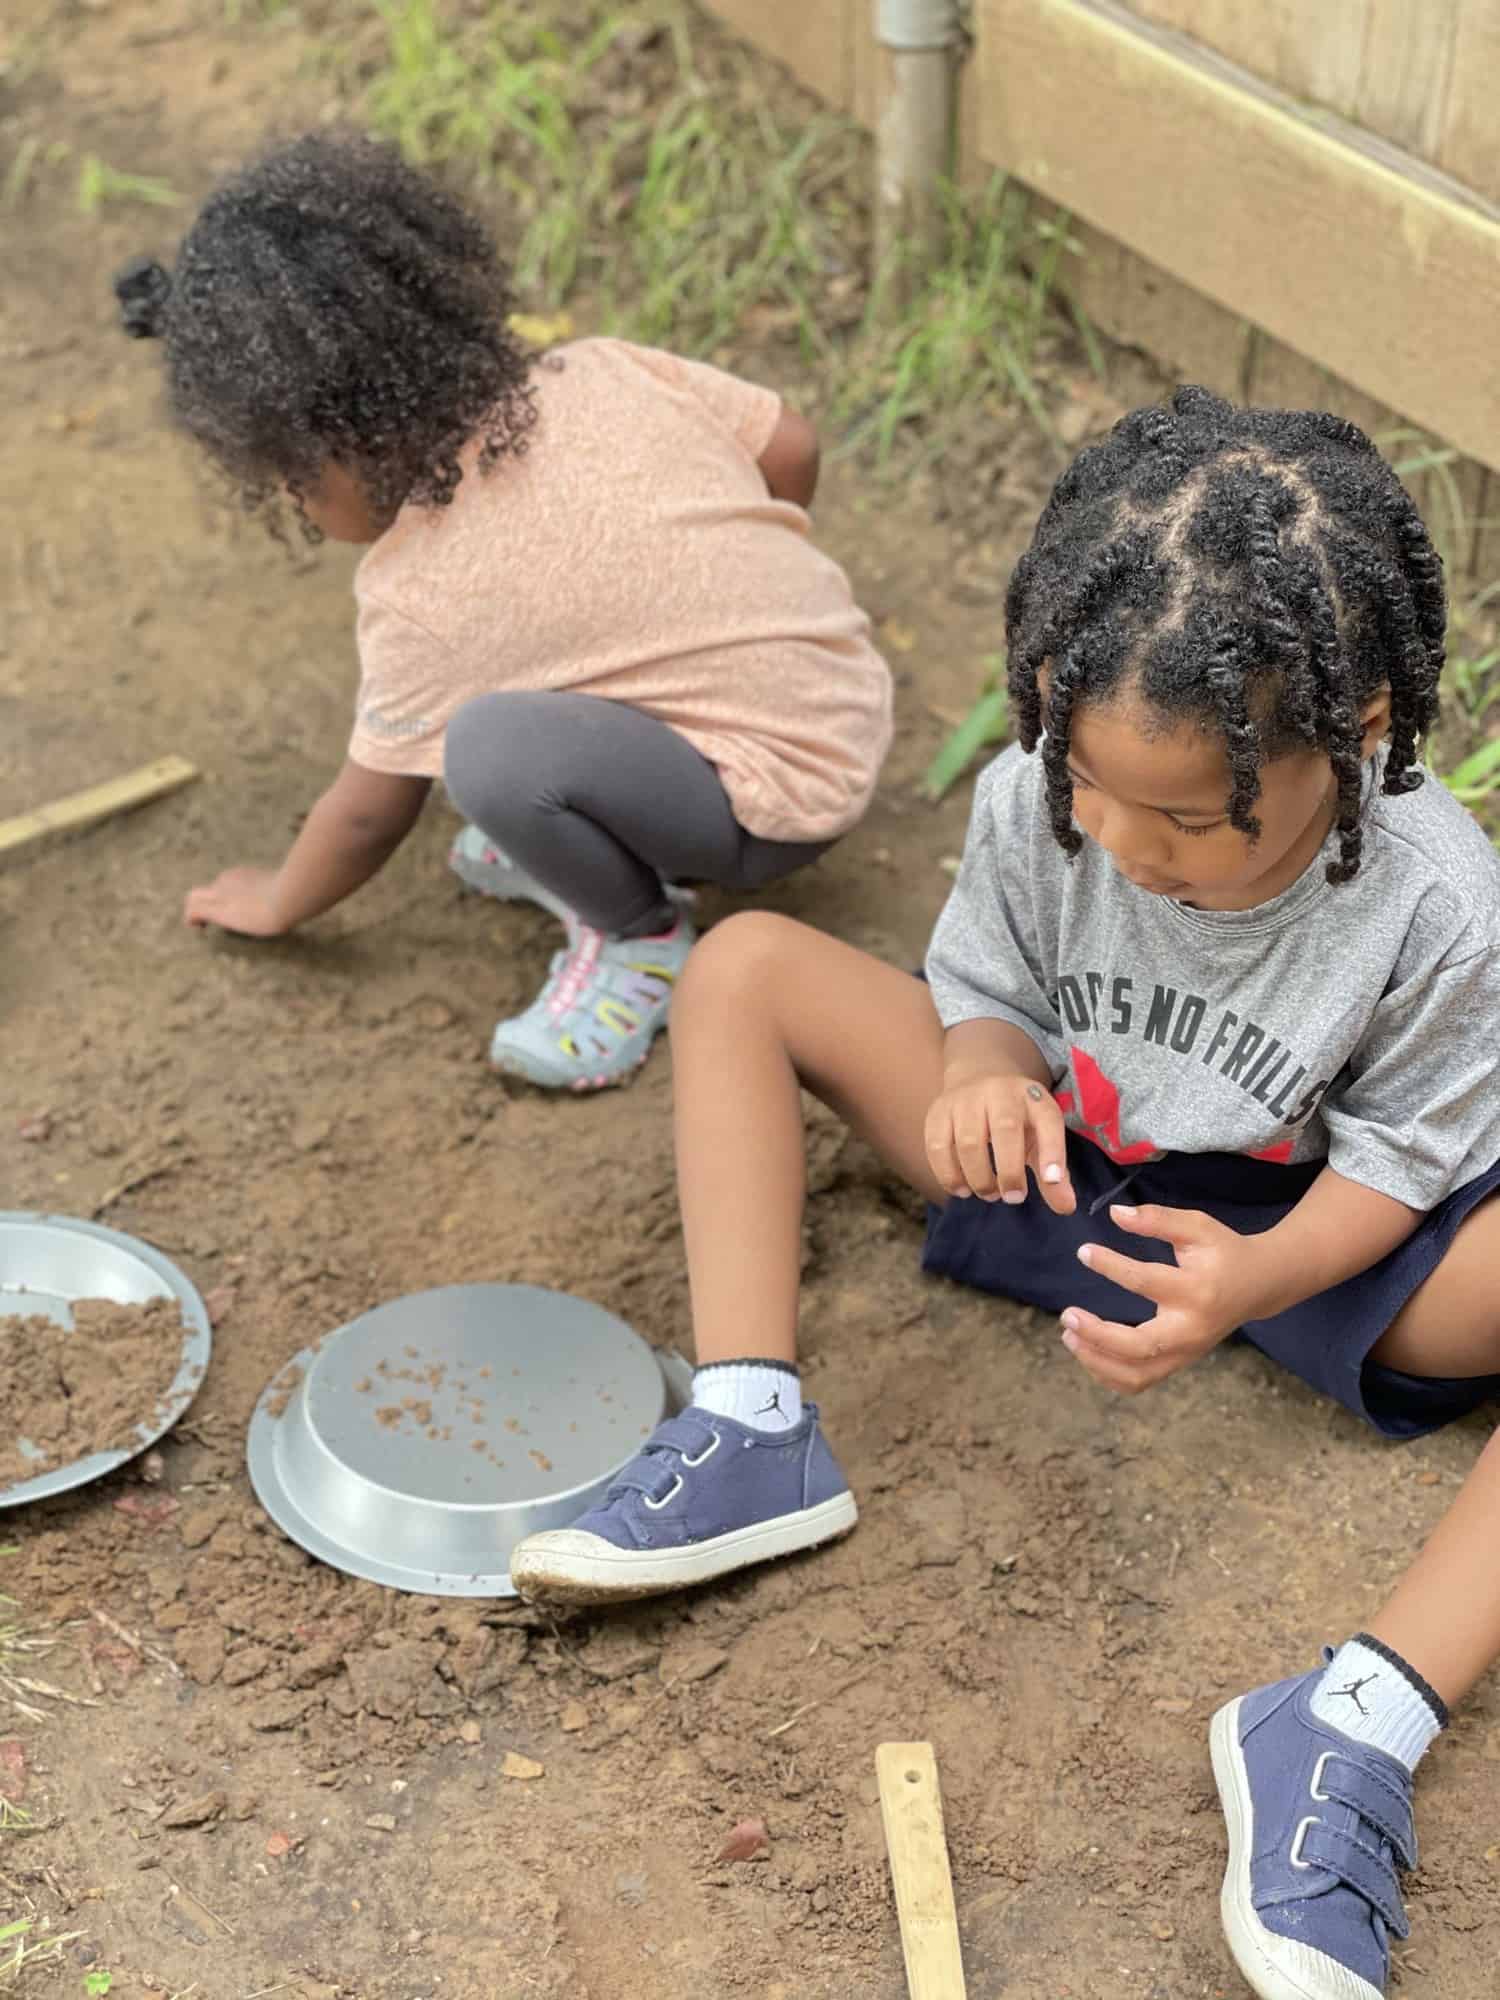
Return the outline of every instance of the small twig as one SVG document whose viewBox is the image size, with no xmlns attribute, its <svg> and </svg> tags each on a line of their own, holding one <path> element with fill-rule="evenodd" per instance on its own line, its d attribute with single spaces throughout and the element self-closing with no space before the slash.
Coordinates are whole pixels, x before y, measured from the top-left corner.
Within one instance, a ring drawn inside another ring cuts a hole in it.
<svg viewBox="0 0 1500 2000">
<path fill-rule="evenodd" d="M 621 1736 L 628 1734 L 639 1725 L 662 1704 L 682 1681 L 684 1674 L 680 1672 L 666 1682 L 656 1696 L 645 1706 L 640 1714 L 620 1732 Z"/>
<path fill-rule="evenodd" d="M 169 1878 L 170 1887 L 174 1894 L 185 1891 L 224 1932 L 229 1938 L 235 1938 L 237 1934 L 232 1926 L 215 1912 L 191 1886 L 179 1878 L 175 1879 Z"/>
<path fill-rule="evenodd" d="M 160 1648 L 142 1640 L 98 1607 L 91 1607 L 92 1618 L 118 1640 L 143 1659 L 149 1658 L 166 1667 L 175 1678 L 182 1678 L 181 1669 L 173 1659 Z"/>
<path fill-rule="evenodd" d="M 172 1172 L 185 1162 L 174 1161 L 156 1164 L 127 1177 L 109 1190 L 93 1208 L 91 1219 L 98 1220 L 119 1201 L 147 1184 Z"/>
<path fill-rule="evenodd" d="M 593 1666 L 571 1647 L 563 1637 L 555 1618 L 547 1612 L 547 1623 L 560 1650 L 578 1669 L 597 1681 L 605 1682 L 611 1678 L 610 1674 Z"/>
<path fill-rule="evenodd" d="M 803 1704 L 784 1721 L 766 1733 L 766 1740 L 774 1739 L 784 1734 L 809 1713 L 827 1703 L 840 1698 L 865 1679 L 873 1672 L 874 1668 L 866 1668 L 836 1689 Z"/>
<path fill-rule="evenodd" d="M 1218 1554 L 1211 1544 L 1208 1548 L 1208 1553 L 1213 1561 L 1218 1565 L 1223 1573 L 1227 1576 L 1232 1574 L 1229 1567 Z"/>
<path fill-rule="evenodd" d="M 1174 1538 L 1168 1572 L 1168 1581 L 1170 1582 L 1175 1579 L 1182 1552 L 1182 1544 L 1180 1538 Z"/>
<path fill-rule="evenodd" d="M 292 1982 L 282 1982 L 273 1986 L 257 1989 L 252 1993 L 243 1996 L 243 2000 L 266 2000 L 266 1996 L 290 1990 Z"/>
</svg>

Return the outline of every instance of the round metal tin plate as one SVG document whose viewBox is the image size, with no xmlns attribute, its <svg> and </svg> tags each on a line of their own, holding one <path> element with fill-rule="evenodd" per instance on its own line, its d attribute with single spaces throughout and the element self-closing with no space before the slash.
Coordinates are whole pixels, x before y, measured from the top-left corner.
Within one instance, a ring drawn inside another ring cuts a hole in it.
<svg viewBox="0 0 1500 2000">
<path fill-rule="evenodd" d="M 639 1335 L 603 1309 L 570 1296 L 527 1286 L 480 1284 L 441 1288 L 385 1304 L 338 1329 L 295 1358 L 263 1393 L 250 1424 L 248 1454 L 251 1479 L 262 1505 L 291 1540 L 337 1569 L 395 1588 L 428 1594 L 485 1597 L 514 1595 L 508 1573 L 510 1550 L 528 1534 L 567 1525 L 589 1508 L 681 1394 L 674 1379 Z"/>
<path fill-rule="evenodd" d="M 196 1395 L 211 1356 L 212 1336 L 207 1310 L 195 1287 L 169 1260 L 143 1242 L 91 1222 L 36 1213 L 0 1211 L 0 1317 L 44 1315 L 71 1331 L 75 1300 L 102 1298 L 125 1304 L 143 1304 L 162 1296 L 177 1300 L 183 1317 L 182 1348 L 176 1375 L 157 1409 L 144 1417 L 130 1446 L 100 1452 L 0 1489 L 0 1510 L 60 1494 L 101 1477 L 146 1449 L 176 1422 Z M 33 1448 L 23 1435 L 21 1450 L 31 1456 Z"/>
</svg>

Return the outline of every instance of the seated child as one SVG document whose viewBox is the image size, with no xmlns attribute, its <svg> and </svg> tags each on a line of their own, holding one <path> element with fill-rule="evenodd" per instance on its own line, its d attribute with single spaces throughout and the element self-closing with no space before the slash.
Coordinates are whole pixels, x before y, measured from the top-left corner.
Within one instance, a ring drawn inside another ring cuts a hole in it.
<svg viewBox="0 0 1500 2000">
<path fill-rule="evenodd" d="M 691 1407 L 658 1429 L 603 1503 L 573 1527 L 523 1542 L 511 1570 L 526 1594 L 563 1601 L 643 1596 L 821 1542 L 854 1526 L 855 1503 L 801 1391 L 795 1362 L 803 1170 L 800 1089 L 836 1108 L 931 1204 L 927 1267 L 1058 1314 L 1060 1340 L 1095 1381 L 1134 1396 L 1241 1331 L 1266 1354 L 1394 1439 L 1422 1436 L 1500 1394 L 1500 1089 L 1500 862 L 1476 823 L 1416 760 L 1435 713 L 1446 622 L 1441 566 L 1413 504 L 1361 431 L 1326 414 L 1236 410 L 1195 389 L 1135 413 L 1063 474 L 1006 603 L 1011 697 L 1021 739 L 981 776 L 962 870 L 932 942 L 925 983 L 782 918 L 733 916 L 695 957 L 673 1018 L 679 1179 L 699 1362 Z M 1212 1754 L 1230 1834 L 1223 1911 L 1234 1958 L 1262 2000 L 1379 2000 L 1389 1977 L 1389 1938 L 1407 1934 L 1396 1874 L 1414 1860 L 1410 1777 L 1449 1711 L 1500 1655 L 1500 1434 L 1392 1598 L 1320 1668 L 1232 1700 L 1213 1721 Z"/>
<path fill-rule="evenodd" d="M 277 869 L 235 867 L 187 896 L 186 921 L 262 937 L 283 934 L 340 901 L 376 873 L 411 829 L 436 776 L 470 820 L 450 858 L 464 882 L 497 898 L 535 901 L 562 919 L 568 940 L 534 1004 L 494 1032 L 495 1066 L 542 1085 L 586 1090 L 627 1080 L 648 1054 L 695 936 L 681 883 L 751 892 L 813 861 L 863 816 L 890 738 L 890 679 L 842 571 L 810 541 L 807 512 L 819 472 L 815 433 L 773 393 L 694 362 L 612 340 L 580 340 L 538 361 L 509 330 L 510 284 L 483 224 L 385 147 L 356 135 L 316 134 L 271 153 L 212 195 L 183 241 L 174 273 L 139 259 L 115 281 L 128 331 L 163 337 L 171 412 L 256 505 L 287 499 L 310 533 L 369 546 L 355 582 L 362 681 L 348 759 Z"/>
</svg>

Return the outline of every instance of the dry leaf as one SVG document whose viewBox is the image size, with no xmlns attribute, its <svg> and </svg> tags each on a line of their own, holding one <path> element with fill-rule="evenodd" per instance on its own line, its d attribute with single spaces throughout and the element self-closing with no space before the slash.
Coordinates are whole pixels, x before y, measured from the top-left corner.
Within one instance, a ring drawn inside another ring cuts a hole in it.
<svg viewBox="0 0 1500 2000">
<path fill-rule="evenodd" d="M 19 1805 L 27 1792 L 27 1766 L 23 1746 L 17 1738 L 0 1739 L 0 1799 L 11 1805 Z"/>
<path fill-rule="evenodd" d="M 291 1852 L 298 1844 L 294 1838 L 283 1832 L 272 1833 L 265 1843 L 265 1853 L 273 1859 L 281 1859 Z"/>
<path fill-rule="evenodd" d="M 568 313 L 562 312 L 554 316 L 548 317 L 518 313 L 509 316 L 508 328 L 531 346 L 546 347 L 571 337 L 574 322 Z"/>
<path fill-rule="evenodd" d="M 769 1837 L 764 1821 L 758 1818 L 749 1818 L 736 1822 L 716 1857 L 719 1862 L 746 1862 L 769 1846 Z"/>
<path fill-rule="evenodd" d="M 211 1290 L 204 1296 L 204 1303 L 211 1327 L 217 1329 L 233 1307 L 236 1295 L 235 1287 L 231 1285 L 222 1285 Z"/>
<path fill-rule="evenodd" d="M 512 1751 L 507 1751 L 504 1757 L 501 1768 L 502 1775 L 507 1778 L 517 1780 L 534 1780 L 543 1777 L 545 1767 L 541 1763 Z"/>
<path fill-rule="evenodd" d="M 143 1526 L 153 1530 L 159 1527 L 178 1511 L 179 1503 L 173 1496 L 162 1494 L 151 1497 L 128 1492 L 113 1503 L 116 1510 L 141 1522 Z"/>
</svg>

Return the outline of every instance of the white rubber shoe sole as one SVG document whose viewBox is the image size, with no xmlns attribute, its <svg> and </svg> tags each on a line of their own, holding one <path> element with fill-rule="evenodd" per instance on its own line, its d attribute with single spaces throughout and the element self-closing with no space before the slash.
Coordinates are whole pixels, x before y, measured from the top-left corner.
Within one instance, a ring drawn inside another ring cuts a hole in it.
<svg viewBox="0 0 1500 2000">
<path fill-rule="evenodd" d="M 1216 1712 L 1211 1724 L 1210 1743 L 1214 1773 L 1228 1832 L 1228 1861 L 1221 1891 L 1221 1916 L 1227 1942 L 1239 1971 L 1260 2000 L 1385 2000 L 1380 1990 L 1327 1955 L 1269 1930 L 1261 1921 L 1252 1901 L 1250 1863 L 1254 1847 L 1253 1803 L 1239 1738 L 1240 1698 Z"/>
<path fill-rule="evenodd" d="M 449 867 L 467 889 L 498 901 L 528 903 L 541 908 L 564 922 L 571 916 L 567 906 L 524 871 L 512 864 L 486 862 L 468 851 L 460 838 L 453 843 L 448 858 Z"/>
<path fill-rule="evenodd" d="M 853 1494 L 847 1491 L 815 1506 L 688 1546 L 654 1552 L 622 1550 L 601 1537 L 573 1529 L 546 1532 L 523 1541 L 512 1554 L 509 1576 L 523 1598 L 557 1603 L 588 1604 L 629 1600 L 692 1586 L 774 1558 L 813 1548 L 851 1532 L 859 1518 Z"/>
</svg>

